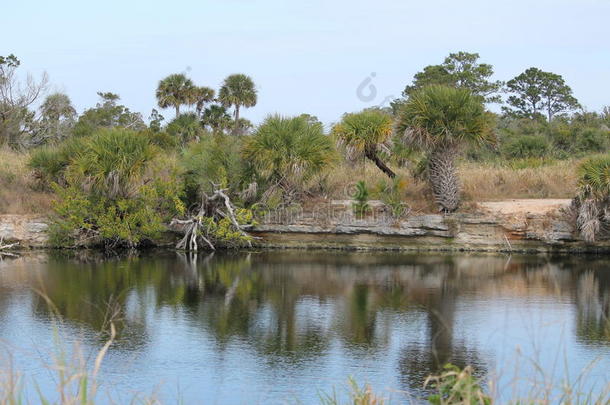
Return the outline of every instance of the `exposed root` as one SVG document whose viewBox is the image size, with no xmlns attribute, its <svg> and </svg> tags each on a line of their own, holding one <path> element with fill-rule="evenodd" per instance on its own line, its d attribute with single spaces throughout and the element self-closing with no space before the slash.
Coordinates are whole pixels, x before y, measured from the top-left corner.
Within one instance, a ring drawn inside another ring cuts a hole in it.
<svg viewBox="0 0 610 405">
<path fill-rule="evenodd" d="M 4 244 L 4 238 L 2 237 L 0 237 L 0 251 L 12 249 L 20 244 L 18 242 L 9 244 Z"/>
<path fill-rule="evenodd" d="M 239 224 L 235 214 L 235 209 L 225 189 L 218 189 L 214 184 L 215 190 L 211 197 L 203 193 L 201 203 L 196 214 L 189 219 L 185 220 L 173 219 L 170 225 L 183 225 L 184 236 L 176 245 L 177 249 L 192 251 L 198 251 L 201 246 L 206 245 L 212 250 L 216 250 L 211 238 L 204 223 L 205 217 L 222 218 L 228 218 L 235 229 L 245 238 L 248 247 L 252 247 L 251 237 L 245 230 L 245 226 Z"/>
</svg>

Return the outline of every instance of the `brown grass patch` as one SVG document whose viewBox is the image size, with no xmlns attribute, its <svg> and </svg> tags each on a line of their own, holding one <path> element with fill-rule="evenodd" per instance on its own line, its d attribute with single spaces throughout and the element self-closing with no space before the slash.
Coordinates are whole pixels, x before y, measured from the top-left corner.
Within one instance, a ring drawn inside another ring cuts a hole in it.
<svg viewBox="0 0 610 405">
<path fill-rule="evenodd" d="M 480 163 L 463 162 L 459 164 L 459 174 L 462 185 L 463 195 L 462 211 L 477 210 L 477 202 L 510 199 L 555 199 L 572 198 L 576 192 L 577 180 L 575 167 L 579 164 L 577 160 L 552 162 L 538 167 L 512 168 L 508 166 Z M 376 191 L 378 183 L 389 180 L 376 166 L 368 163 L 355 165 L 339 164 L 323 176 L 310 184 L 311 193 L 331 199 L 349 199 L 353 192 L 354 184 L 362 179 L 371 191 L 370 199 L 380 198 Z M 405 200 L 415 212 L 436 212 L 437 208 L 429 191 L 427 184 L 414 178 L 409 169 L 396 169 L 398 175 L 407 180 L 407 187 L 405 191 Z"/>
<path fill-rule="evenodd" d="M 0 148 L 0 214 L 45 214 L 49 212 L 51 208 L 52 194 L 37 189 L 36 183 L 27 165 L 29 154 L 19 153 L 11 150 Z"/>
<path fill-rule="evenodd" d="M 577 176 L 575 168 L 579 164 L 575 161 L 559 161 L 544 166 L 527 168 L 515 169 L 508 167 L 500 167 L 492 165 L 467 163 L 461 165 L 459 169 L 465 200 L 480 201 L 514 198 L 549 198 L 558 199 L 575 197 L 577 184 Z"/>
</svg>

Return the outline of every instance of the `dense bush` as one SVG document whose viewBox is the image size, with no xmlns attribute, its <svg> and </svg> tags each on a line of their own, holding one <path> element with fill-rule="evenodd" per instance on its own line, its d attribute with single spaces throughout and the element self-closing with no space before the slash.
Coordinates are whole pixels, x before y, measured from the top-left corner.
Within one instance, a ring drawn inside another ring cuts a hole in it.
<svg viewBox="0 0 610 405">
<path fill-rule="evenodd" d="M 240 155 L 241 138 L 218 133 L 202 139 L 200 142 L 190 144 L 185 148 L 181 160 L 184 172 L 183 176 L 186 195 L 186 200 L 189 205 L 200 201 L 202 192 L 208 193 L 213 191 L 213 185 L 228 189 L 230 194 L 234 194 L 240 190 L 243 176 L 243 162 Z"/>
<path fill-rule="evenodd" d="M 503 152 L 506 157 L 514 159 L 535 158 L 543 157 L 549 153 L 550 147 L 549 142 L 544 137 L 531 135 L 523 135 L 514 138 L 502 146 Z"/>
<path fill-rule="evenodd" d="M 207 135 L 207 133 L 204 129 L 198 117 L 195 113 L 185 113 L 187 114 L 182 114 L 176 118 L 167 125 L 166 131 L 170 136 L 175 138 L 179 142 L 185 144 L 194 140 L 198 141 Z"/>
<path fill-rule="evenodd" d="M 58 145 L 43 146 L 31 151 L 28 165 L 33 171 L 35 176 L 43 187 L 49 189 L 52 183 L 65 184 L 64 172 L 69 164 L 83 149 L 87 141 L 86 138 L 70 138 Z"/>
<path fill-rule="evenodd" d="M 177 179 L 179 173 L 171 168 L 171 162 L 159 154 L 159 149 L 151 143 L 147 136 L 122 129 L 100 131 L 81 141 L 80 149 L 67 159 L 68 163 L 63 170 L 64 184 L 54 186 L 59 199 L 55 205 L 55 218 L 50 230 L 52 241 L 57 245 L 66 246 L 97 244 L 109 247 L 134 247 L 149 239 L 157 238 L 165 223 L 173 216 L 185 212 L 180 199 L 182 192 Z"/>
<path fill-rule="evenodd" d="M 242 154 L 244 160 L 249 165 L 250 175 L 268 188 L 279 189 L 290 195 L 295 193 L 302 188 L 303 183 L 328 166 L 335 157 L 333 145 L 329 137 L 325 135 L 321 123 L 308 121 L 304 116 L 290 118 L 278 116 L 269 116 L 259 127 L 254 134 L 245 141 Z"/>
</svg>

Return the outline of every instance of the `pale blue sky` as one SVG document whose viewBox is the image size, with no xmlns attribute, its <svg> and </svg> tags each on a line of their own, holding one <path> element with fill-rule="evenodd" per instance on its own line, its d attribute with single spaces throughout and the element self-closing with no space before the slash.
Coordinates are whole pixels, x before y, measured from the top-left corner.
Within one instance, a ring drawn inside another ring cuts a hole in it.
<svg viewBox="0 0 610 405">
<path fill-rule="evenodd" d="M 562 74 L 581 102 L 592 111 L 610 104 L 610 0 L 518 0 L 498 2 L 490 0 L 366 1 L 351 0 L 291 2 L 275 0 L 157 1 L 15 1 L 1 0 L 2 34 L 0 38 L 0 55 L 14 53 L 22 60 L 23 69 L 39 75 L 43 70 L 49 74 L 53 90 L 66 91 L 79 111 L 95 104 L 97 91 L 112 91 L 120 94 L 125 105 L 147 117 L 155 105 L 154 92 L 159 79 L 173 72 L 187 72 L 197 84 L 217 88 L 227 74 L 242 72 L 252 76 L 259 90 L 259 104 L 254 108 L 244 111 L 243 116 L 257 122 L 270 113 L 295 114 L 310 113 L 331 124 L 344 112 L 357 110 L 381 103 L 386 96 L 398 96 L 415 72 L 430 64 L 440 63 L 449 52 L 461 50 L 480 53 L 483 61 L 494 65 L 497 79 L 508 80 L 532 65 Z M 365 103 L 356 96 L 356 88 L 373 72 L 377 96 Z M 164 116 L 171 117 L 171 110 L 164 110 Z"/>
</svg>

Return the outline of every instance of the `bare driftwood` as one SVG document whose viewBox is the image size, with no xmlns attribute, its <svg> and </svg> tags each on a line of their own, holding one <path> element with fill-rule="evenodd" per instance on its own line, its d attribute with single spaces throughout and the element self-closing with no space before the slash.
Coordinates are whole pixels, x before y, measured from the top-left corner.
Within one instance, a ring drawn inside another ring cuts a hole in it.
<svg viewBox="0 0 610 405">
<path fill-rule="evenodd" d="M 234 228 L 238 231 L 246 238 L 248 246 L 251 247 L 251 237 L 245 230 L 246 227 L 238 223 L 235 213 L 235 209 L 228 196 L 225 189 L 219 189 L 214 185 L 215 192 L 210 196 L 204 193 L 202 195 L 202 200 L 197 212 L 188 219 L 184 220 L 177 219 L 173 219 L 170 225 L 183 225 L 184 237 L 177 243 L 176 248 L 184 250 L 197 251 L 201 245 L 207 245 L 212 251 L 216 249 L 209 235 L 203 221 L 205 217 L 222 218 L 228 218 L 231 222 Z"/>
<path fill-rule="evenodd" d="M 15 243 L 5 244 L 4 242 L 4 238 L 0 236 L 0 259 L 4 256 L 10 256 L 17 257 L 17 255 L 9 252 L 7 251 L 19 245 L 19 242 Z"/>
<path fill-rule="evenodd" d="M 2 237 L 0 237 L 0 251 L 4 250 L 8 250 L 13 248 L 19 245 L 19 243 L 18 242 L 9 244 L 4 244 L 4 238 Z"/>
</svg>

